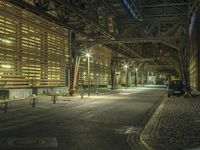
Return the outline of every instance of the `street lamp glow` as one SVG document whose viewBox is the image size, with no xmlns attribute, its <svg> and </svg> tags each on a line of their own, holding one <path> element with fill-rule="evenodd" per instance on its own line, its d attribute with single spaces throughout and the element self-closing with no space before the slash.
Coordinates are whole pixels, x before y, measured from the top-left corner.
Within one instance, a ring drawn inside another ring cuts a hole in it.
<svg viewBox="0 0 200 150">
<path fill-rule="evenodd" d="M 87 59 L 87 65 L 88 63 L 87 69 L 88 83 L 88 96 L 90 96 L 90 88 L 91 80 L 91 76 L 93 76 L 93 73 L 90 73 L 90 64 L 91 60 L 90 60 L 92 52 L 91 54 L 91 51 L 86 49 L 85 53 L 84 51 L 83 53 L 83 57 L 86 57 L 86 59 L 85 58 L 82 60 L 86 60 Z"/>
<path fill-rule="evenodd" d="M 92 55 L 91 50 L 86 49 L 84 52 L 82 52 L 83 61 L 87 61 L 85 60 L 87 59 L 91 57 L 92 57 Z"/>
<path fill-rule="evenodd" d="M 90 53 L 86 53 L 86 57 L 91 57 L 91 54 Z"/>
<path fill-rule="evenodd" d="M 134 69 L 137 71 L 138 71 L 138 68 Z"/>
<path fill-rule="evenodd" d="M 125 71 L 126 75 L 125 81 L 126 83 L 126 88 L 125 86 L 126 90 L 128 86 L 128 66 L 129 68 L 128 63 L 125 63 L 124 66 Z"/>
</svg>

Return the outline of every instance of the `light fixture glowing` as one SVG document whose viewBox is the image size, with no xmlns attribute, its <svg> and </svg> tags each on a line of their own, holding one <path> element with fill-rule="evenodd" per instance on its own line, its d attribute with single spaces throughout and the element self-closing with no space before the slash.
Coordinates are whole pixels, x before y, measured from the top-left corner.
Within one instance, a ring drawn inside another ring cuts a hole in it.
<svg viewBox="0 0 200 150">
<path fill-rule="evenodd" d="M 3 39 L 2 42 L 9 44 L 11 44 L 11 41 L 9 40 Z"/>
<path fill-rule="evenodd" d="M 86 53 L 86 57 L 91 57 L 91 54 L 90 53 Z"/>
<path fill-rule="evenodd" d="M 86 57 L 87 58 L 89 58 L 93 56 L 92 55 L 91 51 L 86 49 L 86 51 L 84 52 L 82 52 L 82 56 L 85 57 L 83 60 L 84 61 L 86 61 Z"/>
<path fill-rule="evenodd" d="M 137 71 L 138 71 L 138 68 L 134 69 Z"/>
<path fill-rule="evenodd" d="M 5 39 L 0 38 L 0 41 L 4 42 L 2 43 L 11 44 L 12 42 L 12 41 Z"/>
<path fill-rule="evenodd" d="M 2 68 L 7 68 L 7 69 L 11 68 L 11 65 L 2 65 Z"/>
<path fill-rule="evenodd" d="M 123 65 L 123 66 L 126 71 L 129 67 L 129 64 L 125 62 Z"/>
</svg>

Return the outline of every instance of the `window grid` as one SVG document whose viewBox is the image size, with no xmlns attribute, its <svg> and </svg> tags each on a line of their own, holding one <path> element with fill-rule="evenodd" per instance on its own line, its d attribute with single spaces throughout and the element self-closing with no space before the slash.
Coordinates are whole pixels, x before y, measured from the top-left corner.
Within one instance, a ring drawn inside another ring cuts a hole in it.
<svg viewBox="0 0 200 150">
<path fill-rule="evenodd" d="M 29 12 L 23 10 L 15 6 L 4 1 L 0 0 L 0 88 L 17 88 L 40 87 L 65 86 L 65 74 L 66 66 L 68 59 L 68 33 L 66 29 L 60 27 L 53 24 Z"/>
</svg>

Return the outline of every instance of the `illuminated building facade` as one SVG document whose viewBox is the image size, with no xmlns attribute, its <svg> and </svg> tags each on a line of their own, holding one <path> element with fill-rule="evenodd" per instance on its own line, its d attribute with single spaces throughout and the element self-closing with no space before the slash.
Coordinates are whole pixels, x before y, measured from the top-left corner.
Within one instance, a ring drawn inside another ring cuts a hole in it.
<svg viewBox="0 0 200 150">
<path fill-rule="evenodd" d="M 1 88 L 12 89 L 29 88 L 60 87 L 65 86 L 66 80 L 66 65 L 68 62 L 68 31 L 65 29 L 43 19 L 27 11 L 9 4 L 4 1 L 0 1 L 0 7 L 1 11 L 0 16 L 0 80 Z"/>
</svg>

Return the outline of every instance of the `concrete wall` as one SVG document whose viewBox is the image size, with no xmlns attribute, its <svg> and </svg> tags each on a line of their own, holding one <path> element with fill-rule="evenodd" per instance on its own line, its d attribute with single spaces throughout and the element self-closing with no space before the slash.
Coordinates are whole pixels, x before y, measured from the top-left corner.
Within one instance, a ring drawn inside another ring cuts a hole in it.
<svg viewBox="0 0 200 150">
<path fill-rule="evenodd" d="M 9 98 L 12 99 L 23 99 L 29 97 L 31 94 L 32 96 L 32 89 L 9 89 Z"/>
<path fill-rule="evenodd" d="M 33 90 L 31 89 L 9 89 L 9 99 L 23 99 L 28 97 L 32 95 L 33 94 Z M 51 88 L 37 88 L 36 91 L 37 89 L 37 94 L 41 95 L 42 94 L 48 94 L 46 95 L 55 94 L 64 95 L 68 93 L 68 87 L 53 87 Z"/>
<path fill-rule="evenodd" d="M 49 88 L 38 88 L 37 90 L 37 94 L 48 94 L 46 95 L 53 94 L 57 94 L 62 95 L 68 93 L 68 91 L 69 87 L 53 87 Z"/>
</svg>

